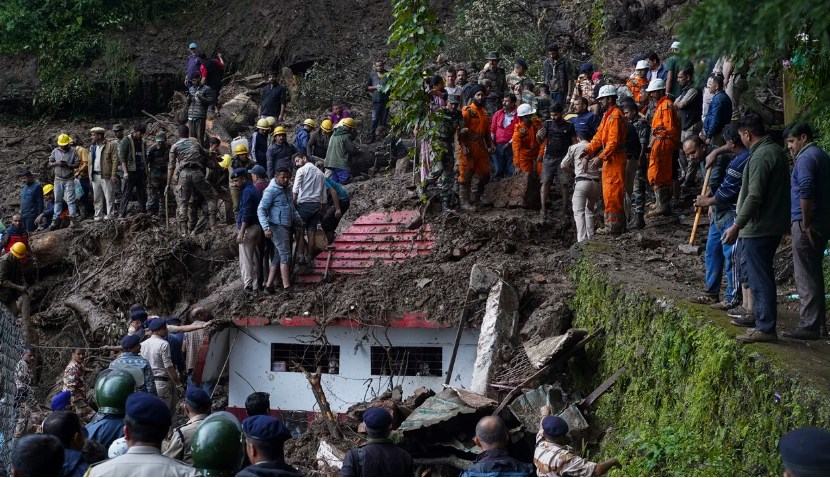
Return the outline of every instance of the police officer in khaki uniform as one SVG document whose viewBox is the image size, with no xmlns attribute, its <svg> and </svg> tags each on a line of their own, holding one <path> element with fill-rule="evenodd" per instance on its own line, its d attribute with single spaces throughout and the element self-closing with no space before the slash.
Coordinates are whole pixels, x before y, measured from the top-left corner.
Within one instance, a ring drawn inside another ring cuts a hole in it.
<svg viewBox="0 0 830 478">
<path fill-rule="evenodd" d="M 142 392 L 136 392 L 129 396 L 126 403 L 125 438 L 129 448 L 124 455 L 96 464 L 89 468 L 86 476 L 118 476 L 122 477 L 143 476 L 154 476 L 177 477 L 195 476 L 195 470 L 183 462 L 161 455 L 161 444 L 168 432 L 172 423 L 170 412 L 166 404 L 158 397 Z"/>
<path fill-rule="evenodd" d="M 169 344 L 165 339 L 168 331 L 165 319 L 157 317 L 150 321 L 148 328 L 153 335 L 141 344 L 141 356 L 149 362 L 153 372 L 157 394 L 168 406 L 171 414 L 175 411 L 177 400 L 177 390 L 181 385 L 178 374 L 173 365 Z"/>
<path fill-rule="evenodd" d="M 610 469 L 620 465 L 618 460 L 613 459 L 598 464 L 584 459 L 575 454 L 571 448 L 565 444 L 569 428 L 565 420 L 558 416 L 545 416 L 541 421 L 541 427 L 536 438 L 536 446 L 534 454 L 534 464 L 537 469 L 537 476 L 602 476 Z M 546 415 L 550 412 L 549 407 L 543 407 L 542 414 Z"/>
<path fill-rule="evenodd" d="M 196 388 L 188 388 L 185 396 L 184 405 L 184 410 L 189 419 L 185 425 L 175 428 L 170 439 L 163 448 L 164 450 L 163 454 L 168 457 L 183 461 L 192 465 L 191 450 L 191 446 L 192 439 L 197 430 L 204 420 L 211 413 L 211 401 L 210 397 L 204 390 Z"/>
</svg>

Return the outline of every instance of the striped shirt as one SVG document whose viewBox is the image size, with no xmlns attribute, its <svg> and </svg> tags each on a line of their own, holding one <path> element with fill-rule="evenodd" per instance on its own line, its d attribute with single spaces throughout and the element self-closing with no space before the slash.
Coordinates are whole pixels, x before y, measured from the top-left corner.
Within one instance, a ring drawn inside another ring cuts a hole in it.
<svg viewBox="0 0 830 478">
<path fill-rule="evenodd" d="M 536 446 L 534 454 L 534 465 L 537 467 L 537 476 L 549 476 L 553 477 L 566 476 L 592 476 L 596 467 L 596 463 L 588 461 L 578 456 L 567 446 L 562 446 L 547 440 L 540 429 L 536 437 Z"/>
</svg>

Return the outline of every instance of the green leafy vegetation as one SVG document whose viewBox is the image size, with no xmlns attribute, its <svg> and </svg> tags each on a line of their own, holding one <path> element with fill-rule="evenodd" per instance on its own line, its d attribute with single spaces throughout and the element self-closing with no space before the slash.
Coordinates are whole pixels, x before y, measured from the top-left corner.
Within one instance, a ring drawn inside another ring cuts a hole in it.
<svg viewBox="0 0 830 478">
<path fill-rule="evenodd" d="M 99 92 L 91 84 L 87 70 L 100 58 L 104 65 L 99 67 L 109 88 L 111 99 L 122 98 L 131 92 L 137 78 L 132 66 L 129 52 L 120 42 L 108 38 L 106 32 L 142 23 L 179 9 L 187 3 L 182 0 L 146 0 L 142 2 L 129 2 L 125 0 L 6 0 L 0 3 L 0 54 L 28 54 L 37 56 L 39 63 L 38 73 L 41 86 L 35 105 L 47 109 L 55 109 L 74 104 Z"/>
<path fill-rule="evenodd" d="M 680 27 L 680 37 L 686 53 L 699 57 L 722 54 L 734 57 L 741 63 L 749 63 L 751 78 L 762 79 L 773 73 L 779 79 L 782 62 L 791 64 L 795 96 L 802 109 L 802 116 L 809 119 L 821 129 L 823 145 L 830 145 L 830 90 L 825 85 L 830 72 L 830 11 L 825 3 L 808 0 L 771 0 L 760 2 L 749 0 L 738 0 L 727 2 L 716 0 L 704 0 L 688 8 L 685 22 Z"/>
<path fill-rule="evenodd" d="M 541 69 L 541 58 L 548 40 L 550 24 L 545 15 L 545 10 L 541 10 L 528 0 L 465 0 L 455 4 L 455 20 L 450 32 L 451 41 L 448 41 L 443 53 L 447 58 L 478 62 L 482 67 L 487 52 L 498 51 L 505 56 L 502 66 L 509 72 L 513 66 L 512 60 L 523 57 L 529 64 L 528 76 L 532 78 L 541 78 L 543 73 Z"/>
<path fill-rule="evenodd" d="M 599 401 L 595 416 L 601 427 L 609 430 L 603 441 L 601 459 L 617 456 L 624 465 L 616 474 L 628 476 L 747 476 L 778 474 L 781 468 L 776 444 L 782 435 L 800 426 L 830 426 L 830 413 L 825 405 L 827 397 L 779 368 L 774 345 L 764 348 L 742 346 L 707 314 L 712 312 L 681 303 L 669 307 L 645 293 L 621 288 L 587 260 L 574 269 L 572 276 L 577 284 L 574 326 L 593 330 L 603 325 L 606 332 L 602 338 L 590 344 L 587 356 L 590 361 L 580 378 L 586 390 L 591 390 L 623 365 L 627 369 L 606 397 Z M 758 349 L 771 358 L 759 357 Z"/>
<path fill-rule="evenodd" d="M 393 22 L 390 28 L 391 32 L 388 42 L 392 47 L 390 55 L 395 64 L 389 71 L 389 78 L 386 87 L 396 110 L 392 118 L 392 126 L 402 133 L 417 130 L 416 140 L 427 140 L 433 148 L 441 148 L 438 141 L 439 117 L 438 112 L 429 112 L 428 107 L 429 99 L 423 87 L 424 75 L 427 67 L 444 45 L 444 34 L 438 23 L 435 11 L 430 8 L 428 0 L 392 0 L 392 8 Z"/>
</svg>

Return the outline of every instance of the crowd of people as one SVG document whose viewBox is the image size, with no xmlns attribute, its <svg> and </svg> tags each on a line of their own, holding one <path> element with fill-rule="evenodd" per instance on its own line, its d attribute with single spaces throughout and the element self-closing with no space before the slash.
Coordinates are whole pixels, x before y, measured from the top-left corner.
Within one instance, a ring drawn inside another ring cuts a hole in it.
<svg viewBox="0 0 830 478">
<path fill-rule="evenodd" d="M 645 227 L 647 218 L 673 217 L 672 211 L 691 198 L 695 207 L 708 208 L 709 230 L 706 242 L 706 290 L 693 300 L 728 312 L 734 325 L 748 328 L 738 339 L 744 342 L 777 341 L 776 287 L 772 260 L 784 234 L 791 232 L 795 280 L 801 304 L 799 326 L 782 334 L 789 338 L 815 340 L 827 335 L 822 263 L 830 229 L 830 156 L 815 143 L 815 133 L 809 123 L 797 120 L 783 131 L 787 152 L 771 138 L 760 115 L 738 113 L 746 66 L 726 57 L 713 61 L 682 60 L 680 42 L 674 42 L 664 64 L 655 51 L 633 58 L 631 76 L 622 79 L 596 72 L 590 62 L 582 64 L 574 81 L 557 45 L 549 46 L 541 67 L 545 78 L 539 84 L 526 77 L 528 63 L 518 58 L 509 74 L 501 66 L 498 52 L 490 53 L 475 82 L 466 69 L 448 68 L 444 74 L 433 76 L 426 87 L 432 112 L 440 112 L 439 148 L 424 142 L 421 147 L 422 178 L 440 188 L 443 208 L 451 210 L 456 156 L 458 195 L 462 209 L 475 210 L 487 184 L 522 172 L 540 177 L 541 215 L 548 215 L 551 185 L 557 183 L 563 214 L 571 208 L 579 242 L 601 234 L 615 235 Z M 725 274 L 726 291 L 719 294 Z M 478 179 L 475 195 L 472 190 L 474 177 Z M 654 221 L 657 228 L 671 221 Z M 695 192 L 701 182 L 707 189 Z"/>
<path fill-rule="evenodd" d="M 582 64 L 575 79 L 556 45 L 548 46 L 540 83 L 528 79 L 528 62 L 517 58 L 510 74 L 500 67 L 500 54 L 492 52 L 474 82 L 472 70 L 449 68 L 425 84 L 430 110 L 439 113 L 438 144 L 420 143 L 422 188 L 438 188 L 444 210 L 455 209 L 455 191 L 463 211 L 475 211 L 487 184 L 521 173 L 540 177 L 543 216 L 559 200 L 563 213 L 571 210 L 579 241 L 645 227 L 645 219 L 670 216 L 686 195 L 694 198 L 694 206 L 710 208 L 704 293 L 695 300 L 726 311 L 747 332 L 736 338 L 747 343 L 776 341 L 776 294 L 773 258 L 783 235 L 790 231 L 796 283 L 801 302 L 799 326 L 782 335 L 811 341 L 826 335 L 825 298 L 822 263 L 830 229 L 830 158 L 814 141 L 815 131 L 804 121 L 787 126 L 783 136 L 794 165 L 791 171 L 785 150 L 772 139 L 759 115 L 738 113 L 743 73 L 728 57 L 712 62 L 682 62 L 677 41 L 664 65 L 654 51 L 634 59 L 628 79 L 597 73 L 591 63 Z M 296 126 L 292 143 L 284 122 L 288 94 L 273 71 L 262 89 L 260 115 L 250 138 L 236 138 L 228 149 L 205 131 L 208 111 L 220 116 L 221 59 L 208 59 L 191 43 L 185 82 L 188 89 L 187 125 L 179 125 L 174 144 L 161 132 L 147 145 L 145 125 L 113 126 L 110 140 L 104 127 L 91 128 L 89 147 L 63 132 L 48 159 L 54 181 L 43 186 L 30 170 L 19 171 L 21 208 L 3 234 L 0 264 L 0 300 L 14 310 L 28 308 L 28 285 L 21 269 L 28 259 L 28 235 L 38 230 L 77 226 L 82 219 L 107 220 L 137 212 L 154 214 L 169 225 L 168 199 L 175 194 L 178 232 L 193 235 L 217 224 L 220 209 L 228 223 L 235 221 L 243 288 L 248 292 L 291 291 L 290 265 L 309 263 L 321 231 L 330 243 L 341 218 L 348 211 L 352 160 L 358 152 L 356 122 L 343 102 L 335 101 L 329 114 L 319 122 L 311 117 Z M 52 412 L 37 426 L 29 371 L 36 349 L 27 347 L 17 368 L 17 423 L 12 463 L 15 476 L 190 476 L 198 472 L 245 476 L 295 476 L 299 472 L 284 461 L 283 444 L 291 435 L 281 421 L 271 417 L 265 394 L 253 393 L 247 419 L 240 423 L 221 413 L 211 415 L 211 386 L 194 381 L 195 362 L 210 314 L 202 308 L 191 312 L 191 324 L 149 315 L 142 306 L 133 306 L 119 356 L 95 379 L 93 410 L 84 381 L 84 347 L 76 347 L 64 373 L 62 391 L 52 402 Z M 533 464 L 510 458 L 507 427 L 497 416 L 481 419 L 474 433 L 482 453 L 464 476 L 599 476 L 620 463 L 614 460 L 597 464 L 580 458 L 564 444 L 569 427 L 560 417 L 546 416 L 540 424 Z M 369 441 L 346 455 L 342 476 L 413 476 L 413 459 L 388 439 L 393 419 L 387 410 L 372 408 L 362 414 Z M 372 131 L 379 140 L 387 136 L 390 111 L 385 64 L 378 60 L 364 87 L 372 99 Z M 826 431 L 795 431 L 780 442 L 786 468 L 793 472 L 814 466 L 815 455 L 804 454 L 805 440 L 827 440 Z M 173 427 L 180 397 L 188 421 Z M 709 186 L 700 195 L 692 192 L 701 180 Z M 25 436 L 35 425 L 42 433 Z M 719 294 L 725 274 L 726 292 Z M 555 183 L 557 199 L 549 193 Z"/>
</svg>

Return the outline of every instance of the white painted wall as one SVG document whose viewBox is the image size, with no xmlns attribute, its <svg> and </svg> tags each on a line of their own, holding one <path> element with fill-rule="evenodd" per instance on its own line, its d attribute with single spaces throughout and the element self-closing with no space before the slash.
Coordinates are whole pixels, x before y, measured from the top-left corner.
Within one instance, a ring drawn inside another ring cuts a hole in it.
<svg viewBox="0 0 830 478">
<path fill-rule="evenodd" d="M 441 346 L 443 350 L 443 369 L 446 374 L 457 329 L 373 328 L 328 327 L 325 332 L 331 345 L 340 345 L 340 374 L 322 374 L 322 384 L 333 412 L 346 412 L 351 405 L 371 400 L 390 388 L 388 376 L 370 376 L 370 347 L 375 346 Z M 261 327 L 247 327 L 246 331 L 257 338 L 260 342 L 237 330 L 231 332 L 231 342 L 236 341 L 231 353 L 229 378 L 230 382 L 229 407 L 243 407 L 246 397 L 254 391 L 245 381 L 250 382 L 256 390 L 271 393 L 271 409 L 319 411 L 307 380 L 300 372 L 271 372 L 271 343 L 308 343 L 312 336 L 312 327 L 285 327 L 273 325 Z M 478 330 L 464 330 L 450 385 L 457 387 L 468 387 L 472 376 L 478 338 Z M 411 395 L 414 390 L 423 386 L 438 392 L 442 389 L 443 376 L 394 377 L 394 385 L 402 384 L 404 397 Z"/>
</svg>

